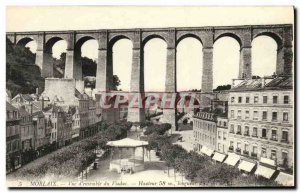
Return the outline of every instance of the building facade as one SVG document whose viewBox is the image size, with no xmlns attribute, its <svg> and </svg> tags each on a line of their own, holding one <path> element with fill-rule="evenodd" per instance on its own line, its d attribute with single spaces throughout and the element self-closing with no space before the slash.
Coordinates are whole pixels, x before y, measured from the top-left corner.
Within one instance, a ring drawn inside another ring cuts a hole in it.
<svg viewBox="0 0 300 193">
<path fill-rule="evenodd" d="M 50 142 L 50 134 L 51 133 L 47 132 L 47 121 L 42 111 L 39 111 L 32 114 L 33 118 L 34 139 L 34 145 L 37 157 L 38 156 L 45 152 L 44 151 L 47 146 Z"/>
<path fill-rule="evenodd" d="M 35 149 L 34 144 L 34 133 L 32 115 L 28 112 L 27 112 L 23 106 L 19 108 L 20 118 L 20 124 L 21 138 L 22 158 L 22 164 L 26 163 L 34 159 L 35 158 L 34 149 Z"/>
<path fill-rule="evenodd" d="M 203 146 L 212 150 L 216 150 L 217 127 L 217 120 L 216 115 L 212 113 L 200 112 L 193 116 L 193 125 L 194 143 L 194 147 L 196 151 L 200 151 L 201 150 Z"/>
<path fill-rule="evenodd" d="M 216 145 L 216 149 L 218 152 L 227 154 L 229 148 L 228 131 L 228 121 L 227 117 L 219 117 L 218 115 L 217 120 L 217 136 Z"/>
<path fill-rule="evenodd" d="M 20 123 L 20 119 L 19 110 L 10 104 L 10 103 L 6 102 L 6 172 L 10 172 L 20 167 L 21 165 L 21 154 L 22 150 L 21 145 L 21 138 Z"/>
<path fill-rule="evenodd" d="M 263 160 L 273 164 L 278 167 L 287 168 L 291 168 L 293 165 L 293 142 L 294 136 L 293 97 L 293 85 L 292 77 L 288 76 L 280 76 L 278 77 L 243 80 L 237 80 L 237 83 L 233 82 L 235 86 L 231 89 L 229 100 L 229 116 L 228 120 L 229 130 L 229 137 L 230 145 L 229 150 L 246 157 L 249 157 L 260 162 Z"/>
</svg>

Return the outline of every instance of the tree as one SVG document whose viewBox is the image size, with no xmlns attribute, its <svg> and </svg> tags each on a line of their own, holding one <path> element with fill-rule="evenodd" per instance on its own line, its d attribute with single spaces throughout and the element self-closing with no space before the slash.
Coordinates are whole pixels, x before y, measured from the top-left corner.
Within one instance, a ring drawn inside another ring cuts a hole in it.
<svg viewBox="0 0 300 193">
<path fill-rule="evenodd" d="M 218 88 L 214 89 L 214 91 L 218 91 L 229 90 L 231 89 L 231 85 L 229 84 L 225 85 L 221 85 L 216 87 Z"/>
<path fill-rule="evenodd" d="M 32 53 L 29 48 L 17 45 L 15 47 L 10 40 L 6 38 L 6 88 L 11 91 L 13 98 L 16 94 L 23 93 L 21 94 L 35 93 L 36 88 L 39 88 L 39 92 L 43 92 L 45 83 L 43 78 L 41 77 L 41 73 L 39 67 L 35 63 L 35 54 Z"/>
<path fill-rule="evenodd" d="M 121 85 L 121 81 L 120 81 L 118 76 L 117 75 L 113 75 L 113 85 L 112 90 L 118 90 L 117 87 Z"/>
</svg>

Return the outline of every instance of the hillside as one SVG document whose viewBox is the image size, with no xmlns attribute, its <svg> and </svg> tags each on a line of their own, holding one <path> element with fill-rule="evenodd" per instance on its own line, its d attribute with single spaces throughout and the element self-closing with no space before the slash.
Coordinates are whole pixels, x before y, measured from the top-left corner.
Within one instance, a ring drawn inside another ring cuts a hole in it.
<svg viewBox="0 0 300 193">
<path fill-rule="evenodd" d="M 35 55 L 27 48 L 19 46 L 13 46 L 12 42 L 7 39 L 6 42 L 6 88 L 11 91 L 13 97 L 14 96 L 19 93 L 27 94 L 28 93 L 36 93 L 36 88 L 40 88 L 39 89 L 40 94 L 44 89 L 44 78 L 42 78 L 39 67 L 35 65 Z"/>
</svg>

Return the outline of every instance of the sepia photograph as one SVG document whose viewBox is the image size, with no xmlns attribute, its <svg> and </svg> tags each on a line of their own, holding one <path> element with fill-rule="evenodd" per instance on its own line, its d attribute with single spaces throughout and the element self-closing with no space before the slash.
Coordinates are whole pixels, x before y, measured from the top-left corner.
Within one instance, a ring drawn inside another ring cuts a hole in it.
<svg viewBox="0 0 300 193">
<path fill-rule="evenodd" d="M 295 188 L 296 165 L 295 99 L 295 8 L 291 6 L 220 6 L 216 7 L 192 6 L 6 6 L 5 50 L 6 54 L 6 94 L 6 126 L 6 187 L 11 188 L 122 188 L 253 188 Z"/>
</svg>

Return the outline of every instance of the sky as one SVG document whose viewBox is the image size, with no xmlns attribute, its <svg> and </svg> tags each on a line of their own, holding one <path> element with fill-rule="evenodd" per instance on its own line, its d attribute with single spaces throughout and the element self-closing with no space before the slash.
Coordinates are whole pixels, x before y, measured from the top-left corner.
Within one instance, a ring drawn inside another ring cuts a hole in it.
<svg viewBox="0 0 300 193">
<path fill-rule="evenodd" d="M 293 7 L 174 7 L 98 7 L 94 6 L 46 7 L 28 7 L 7 7 L 6 14 L 7 23 L 6 27 L 6 31 L 34 31 L 67 30 L 110 29 L 135 28 L 180 27 L 222 26 L 241 25 L 274 24 L 289 24 L 293 23 Z M 202 45 L 197 39 L 187 38 L 180 42 L 177 48 L 177 91 L 195 89 L 201 89 L 202 63 Z M 239 52 L 240 48 L 237 41 L 229 37 L 225 37 L 216 41 L 214 45 L 213 70 L 214 88 L 219 85 L 231 84 L 233 78 L 237 78 L 238 74 L 239 58 Z M 145 91 L 164 91 L 166 67 L 166 43 L 159 39 L 151 39 L 145 46 Z M 261 76 L 274 74 L 276 67 L 276 53 L 277 47 L 276 43 L 271 37 L 261 36 L 254 39 L 252 43 L 252 74 Z M 114 74 L 118 75 L 121 81 L 121 85 L 119 88 L 125 91 L 129 91 L 131 69 L 132 45 L 129 40 L 120 40 L 113 46 L 113 66 Z M 98 45 L 95 40 L 89 40 L 82 47 L 82 55 L 93 59 L 97 59 L 97 49 Z M 63 41 L 58 41 L 53 48 L 53 57 L 58 58 L 61 52 L 65 51 L 67 44 Z M 30 42 L 27 46 L 35 53 L 36 46 L 34 42 Z"/>
</svg>

